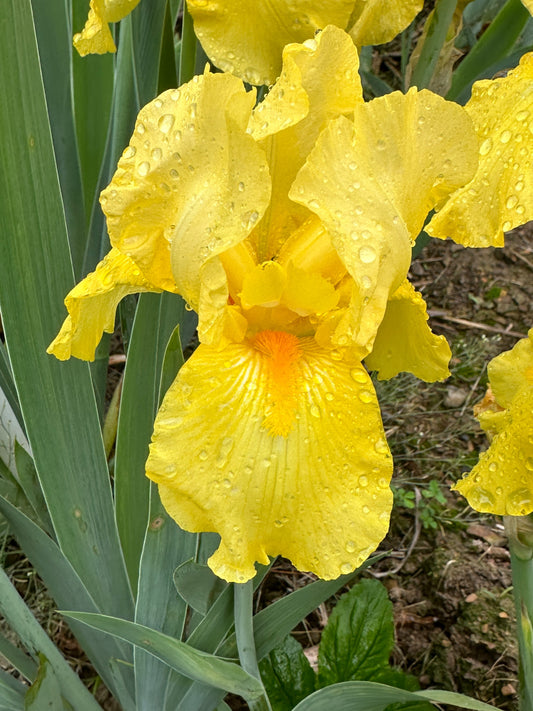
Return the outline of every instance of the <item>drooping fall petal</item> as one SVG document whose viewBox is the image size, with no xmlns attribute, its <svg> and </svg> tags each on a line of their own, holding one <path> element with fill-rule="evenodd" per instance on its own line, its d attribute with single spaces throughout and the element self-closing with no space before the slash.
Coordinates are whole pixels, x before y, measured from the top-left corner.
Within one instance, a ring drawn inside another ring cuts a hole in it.
<svg viewBox="0 0 533 711">
<path fill-rule="evenodd" d="M 444 337 L 433 334 L 427 323 L 428 317 L 424 300 L 409 282 L 405 281 L 389 299 L 383 320 L 379 327 L 372 351 L 365 360 L 367 367 L 378 372 L 378 380 L 389 379 L 401 372 L 409 372 L 427 382 L 442 380 L 449 376 L 448 364 L 451 356 L 449 345 Z"/>
<path fill-rule="evenodd" d="M 121 299 L 129 294 L 144 292 L 160 292 L 161 290 L 147 280 L 133 260 L 113 248 L 104 259 L 97 265 L 96 269 L 72 289 L 65 299 L 65 304 L 69 313 L 59 333 L 46 351 L 61 360 L 66 360 L 72 356 L 85 360 L 93 360 L 96 348 L 104 331 L 111 333 L 114 329 L 116 308 Z"/>
<path fill-rule="evenodd" d="M 426 228 L 430 235 L 444 239 L 448 237 L 461 244 L 472 247 L 504 246 L 504 233 L 533 219 L 533 174 L 531 168 L 531 156 L 533 152 L 533 52 L 522 57 L 520 65 L 504 78 L 475 82 L 472 92 L 472 96 L 465 107 L 473 121 L 479 141 L 479 167 L 471 182 L 456 191 L 434 217 Z"/>
<path fill-rule="evenodd" d="M 406 276 L 411 257 L 411 244 L 421 228 L 428 212 L 452 190 L 468 181 L 474 172 L 477 161 L 476 139 L 468 116 L 462 108 L 428 92 L 411 89 L 405 96 L 397 92 L 355 107 L 354 123 L 344 116 L 332 121 L 321 134 L 306 163 L 299 173 L 289 194 L 292 199 L 306 206 L 319 216 L 332 237 L 333 244 L 355 283 L 350 324 L 343 323 L 340 338 L 349 338 L 360 347 L 360 358 L 368 354 L 384 314 L 389 295 L 398 288 Z"/>
<path fill-rule="evenodd" d="M 288 3 L 284 0 L 223 0 L 187 0 L 187 6 L 193 18 L 195 31 L 206 53 L 214 64 L 222 70 L 238 76 L 251 84 L 272 84 L 280 74 L 282 50 L 286 45 L 311 39 L 317 30 L 331 24 L 343 28 L 347 25 L 355 0 L 298 0 Z"/>
<path fill-rule="evenodd" d="M 208 563 L 218 576 L 241 583 L 255 575 L 254 562 L 268 563 L 268 556 L 285 555 L 300 569 L 312 571 L 326 580 L 354 569 L 374 550 L 387 531 L 391 500 L 390 488 L 391 460 L 383 433 L 377 401 L 369 376 L 360 364 L 335 358 L 309 338 L 300 339 L 288 333 L 267 331 L 259 333 L 252 342 L 231 345 L 220 351 L 202 344 L 182 369 L 168 392 L 157 417 L 146 474 L 159 484 L 163 505 L 183 528 L 193 531 L 217 531 L 221 536 L 221 546 Z"/>
<path fill-rule="evenodd" d="M 408 26 L 423 7 L 423 0 L 396 0 L 392 2 L 388 0 L 356 0 L 348 30 L 357 46 L 387 43 L 393 39 Z"/>
<path fill-rule="evenodd" d="M 241 81 L 229 75 L 205 73 L 177 90 L 168 90 L 141 110 L 129 145 L 124 152 L 112 181 L 101 197 L 112 245 L 133 258 L 150 281 L 162 289 L 177 288 L 186 300 L 199 311 L 204 335 L 217 328 L 228 293 L 224 272 L 217 258 L 220 253 L 242 241 L 249 233 L 264 211 L 269 201 L 270 181 L 265 155 L 246 131 L 256 92 L 246 92 Z"/>
<path fill-rule="evenodd" d="M 82 56 L 89 54 L 103 54 L 109 52 L 115 52 L 116 48 L 108 24 L 112 22 L 117 22 L 122 19 L 133 10 L 140 0 L 90 0 L 90 7 L 87 21 L 82 31 L 74 35 L 73 43 L 78 52 Z"/>
</svg>

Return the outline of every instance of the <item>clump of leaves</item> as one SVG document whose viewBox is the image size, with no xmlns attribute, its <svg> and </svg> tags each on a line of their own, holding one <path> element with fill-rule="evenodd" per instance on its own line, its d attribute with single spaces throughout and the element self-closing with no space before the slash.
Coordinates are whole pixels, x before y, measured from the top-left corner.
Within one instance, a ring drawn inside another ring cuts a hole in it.
<svg viewBox="0 0 533 711">
<path fill-rule="evenodd" d="M 390 666 L 389 660 L 394 644 L 394 629 L 392 605 L 382 584 L 375 580 L 363 580 L 339 599 L 322 634 L 318 658 L 318 673 L 314 671 L 300 645 L 293 637 L 289 636 L 265 658 L 260 663 L 261 675 L 271 703 L 272 711 L 290 711 L 301 701 L 314 692 L 330 685 L 350 681 L 373 681 L 409 691 L 417 691 L 419 687 L 416 678 Z M 388 705 L 386 711 L 430 711 L 433 707 L 425 702 L 408 703 Z"/>
<path fill-rule="evenodd" d="M 401 487 L 394 489 L 394 497 L 395 505 L 401 507 L 408 509 L 413 509 L 418 508 L 418 513 L 420 521 L 424 529 L 436 529 L 438 525 L 438 520 L 443 508 L 447 505 L 447 501 L 437 480 L 432 479 L 426 488 L 418 488 L 419 493 L 418 502 L 416 494 L 414 490 Z"/>
</svg>

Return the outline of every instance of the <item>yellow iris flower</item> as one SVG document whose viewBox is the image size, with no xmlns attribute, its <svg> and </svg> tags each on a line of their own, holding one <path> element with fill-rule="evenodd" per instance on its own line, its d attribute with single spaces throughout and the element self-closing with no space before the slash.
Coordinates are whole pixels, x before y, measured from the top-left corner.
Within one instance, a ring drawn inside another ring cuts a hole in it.
<svg viewBox="0 0 533 711">
<path fill-rule="evenodd" d="M 353 570 L 375 549 L 387 531 L 392 498 L 389 486 L 392 466 L 375 393 L 362 359 L 384 379 L 404 370 L 430 381 L 447 377 L 450 352 L 446 340 L 431 333 L 423 300 L 406 279 L 413 242 L 429 212 L 471 179 L 478 165 L 478 140 L 465 110 L 427 91 L 398 92 L 364 103 L 359 76 L 357 52 L 350 36 L 330 25 L 313 40 L 285 47 L 281 76 L 263 102 L 255 107 L 255 94 L 233 75 L 204 73 L 179 89 L 167 91 L 143 108 L 110 185 L 101 195 L 112 247 L 106 258 L 65 299 L 69 315 L 48 351 L 63 359 L 73 356 L 90 360 L 103 331 L 112 331 L 117 302 L 127 293 L 166 290 L 180 293 L 199 314 L 199 347 L 178 374 L 157 415 L 146 474 L 158 484 L 164 506 L 182 527 L 191 531 L 217 531 L 222 543 L 208 563 L 225 580 L 242 582 L 254 576 L 254 563 L 282 553 L 298 567 L 328 579 Z"/>
<path fill-rule="evenodd" d="M 480 512 L 489 512 L 501 515 L 527 515 L 533 511 L 533 330 L 531 328 L 527 338 L 522 339 L 509 351 L 502 353 L 490 362 L 488 368 L 490 388 L 485 398 L 476 409 L 476 414 L 482 426 L 492 438 L 491 446 L 482 454 L 478 463 L 468 475 L 454 487 L 467 498 L 471 506 Z"/>
<path fill-rule="evenodd" d="M 388 0 L 301 0 L 289 3 L 284 0 L 198 0 L 187 0 L 187 6 L 193 18 L 195 32 L 210 60 L 222 70 L 236 75 L 252 84 L 272 84 L 280 74 L 282 51 L 285 45 L 311 39 L 318 30 L 330 24 L 346 29 L 358 46 L 388 42 L 409 25 L 423 5 L 423 0 L 397 0 L 393 4 Z M 114 52 L 116 49 L 107 23 L 119 21 L 138 4 L 139 0 L 91 0 L 89 16 L 85 28 L 74 37 L 74 44 L 80 54 Z"/>
<path fill-rule="evenodd" d="M 81 56 L 89 54 L 101 54 L 117 51 L 108 23 L 120 21 L 133 10 L 140 0 L 90 0 L 90 8 L 86 23 L 82 31 L 74 35 L 73 44 Z"/>
</svg>

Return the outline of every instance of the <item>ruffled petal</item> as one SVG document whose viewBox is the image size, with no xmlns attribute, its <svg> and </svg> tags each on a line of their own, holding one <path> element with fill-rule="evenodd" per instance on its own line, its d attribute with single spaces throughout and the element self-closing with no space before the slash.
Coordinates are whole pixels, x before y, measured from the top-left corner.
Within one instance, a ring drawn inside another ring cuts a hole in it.
<svg viewBox="0 0 533 711">
<path fill-rule="evenodd" d="M 499 414 L 498 425 L 499 430 L 487 451 L 481 454 L 479 462 L 466 477 L 457 483 L 455 488 L 468 499 L 469 504 L 478 511 L 504 515 L 523 516 L 533 512 L 533 427 L 532 423 L 533 403 L 533 385 L 521 387 L 506 411 Z"/>
<path fill-rule="evenodd" d="M 444 239 L 448 237 L 461 244 L 472 247 L 504 246 L 504 233 L 533 219 L 533 174 L 531 170 L 531 155 L 533 151 L 533 52 L 522 57 L 520 65 L 504 78 L 475 82 L 471 98 L 465 107 L 472 119 L 479 139 L 479 167 L 472 181 L 457 191 L 434 217 L 426 228 L 430 235 Z"/>
<path fill-rule="evenodd" d="M 348 35 L 337 27 L 327 26 L 316 38 L 301 45 L 291 44 L 283 51 L 283 70 L 281 76 L 267 96 L 254 110 L 248 129 L 257 141 L 262 140 L 268 160 L 273 184 L 271 205 L 254 233 L 254 240 L 260 261 L 265 261 L 278 254 L 289 233 L 309 216 L 308 212 L 287 198 L 289 189 L 298 171 L 304 163 L 318 136 L 328 120 L 352 111 L 355 105 L 363 102 L 362 88 L 358 71 L 359 63 L 356 49 Z"/>
<path fill-rule="evenodd" d="M 285 555 L 300 569 L 312 571 L 326 580 L 355 569 L 375 549 L 387 531 L 391 503 L 390 480 L 392 463 L 382 428 L 379 409 L 370 378 L 361 364 L 336 359 L 310 338 L 299 339 L 289 333 L 264 331 L 251 342 L 229 345 L 221 351 L 202 344 L 180 372 L 166 396 L 157 416 L 146 474 L 159 484 L 162 501 L 172 517 L 186 530 L 219 532 L 222 544 L 208 563 L 217 575 L 230 581 L 243 582 L 255 574 L 254 562 L 268 563 L 268 556 Z"/>
<path fill-rule="evenodd" d="M 406 96 L 398 92 L 356 106 L 353 123 L 343 116 L 331 122 L 321 134 L 306 163 L 299 173 L 289 193 L 290 198 L 306 206 L 320 217 L 332 237 L 333 244 L 356 285 L 352 305 L 351 325 L 342 324 L 343 332 L 351 331 L 350 337 L 361 349 L 361 357 L 368 354 L 384 314 L 389 295 L 397 289 L 405 278 L 411 260 L 411 244 L 423 225 L 427 213 L 447 194 L 470 179 L 477 163 L 477 143 L 469 117 L 461 107 L 426 91 L 411 89 Z"/>
<path fill-rule="evenodd" d="M 241 81 L 229 75 L 205 73 L 177 90 L 168 90 L 141 110 L 129 145 L 123 153 L 112 181 L 101 197 L 112 245 L 133 258 L 150 281 L 161 289 L 177 289 L 199 313 L 201 329 L 206 320 L 204 336 L 216 340 L 220 330 L 217 326 L 228 295 L 224 272 L 217 255 L 244 240 L 265 210 L 270 197 L 270 180 L 264 152 L 246 132 L 256 92 L 246 92 Z"/>
<path fill-rule="evenodd" d="M 280 74 L 282 50 L 286 45 L 311 39 L 317 30 L 331 24 L 344 28 L 347 24 L 353 7 L 353 0 L 295 0 L 289 4 L 284 0 L 270 0 L 266 3 L 253 0 L 200 0 L 187 0 L 187 6 L 193 18 L 195 31 L 206 53 L 214 64 L 224 71 L 237 75 L 251 84 L 272 84 Z"/>
<path fill-rule="evenodd" d="M 97 265 L 96 269 L 72 289 L 65 299 L 65 304 L 69 313 L 59 333 L 46 351 L 61 360 L 66 360 L 72 356 L 85 360 L 94 360 L 95 350 L 104 332 L 113 333 L 117 304 L 128 294 L 144 292 L 158 292 L 162 291 L 147 280 L 132 259 L 122 254 L 116 249 L 112 249 L 104 259 Z"/>
<path fill-rule="evenodd" d="M 533 329 L 529 330 L 528 337 L 518 341 L 512 349 L 495 357 L 488 365 L 488 373 L 492 392 L 497 403 L 501 407 L 506 408 L 510 406 L 519 390 L 525 387 L 533 387 Z"/>
<path fill-rule="evenodd" d="M 423 0 L 396 0 L 392 2 L 388 0 L 356 0 L 351 19 L 351 24 L 348 30 L 357 46 L 387 43 L 393 39 L 408 26 L 423 7 Z"/>
<path fill-rule="evenodd" d="M 74 35 L 73 42 L 75 48 L 82 57 L 88 54 L 103 54 L 109 52 L 117 52 L 108 24 L 110 22 L 117 22 L 131 12 L 140 0 L 90 0 L 90 7 L 87 21 L 82 31 Z"/>
<path fill-rule="evenodd" d="M 436 336 L 429 327 L 426 305 L 420 293 L 416 292 L 411 283 L 406 280 L 389 300 L 382 323 L 379 327 L 372 351 L 365 360 L 367 367 L 378 372 L 378 380 L 390 379 L 401 372 L 409 372 L 428 383 L 444 379 L 450 375 L 448 366 L 451 356 L 449 345 L 443 336 Z"/>
</svg>

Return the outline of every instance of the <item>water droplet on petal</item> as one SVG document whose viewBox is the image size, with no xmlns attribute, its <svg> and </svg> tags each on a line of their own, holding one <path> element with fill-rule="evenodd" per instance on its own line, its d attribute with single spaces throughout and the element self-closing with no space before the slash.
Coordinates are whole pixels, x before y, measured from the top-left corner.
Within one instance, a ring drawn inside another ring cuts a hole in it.
<svg viewBox="0 0 533 711">
<path fill-rule="evenodd" d="M 346 551 L 349 553 L 354 553 L 356 549 L 356 543 L 352 540 L 348 540 L 345 546 Z"/>
<path fill-rule="evenodd" d="M 354 568 L 354 566 L 350 563 L 342 563 L 340 567 L 341 573 L 344 574 L 349 574 Z"/>
<path fill-rule="evenodd" d="M 376 252 L 374 248 L 368 245 L 365 245 L 359 249 L 359 257 L 363 263 L 369 264 L 373 262 L 376 258 Z"/>
<path fill-rule="evenodd" d="M 198 456 L 201 461 L 203 461 L 207 460 L 208 456 L 207 450 L 203 449 L 199 452 Z"/>
<path fill-rule="evenodd" d="M 129 146 L 124 150 L 123 154 L 123 158 L 129 159 L 133 157 L 136 153 L 136 148 L 133 146 Z"/>
<path fill-rule="evenodd" d="M 146 161 L 142 161 L 137 167 L 137 170 L 138 174 L 142 177 L 144 177 L 149 173 L 150 169 L 150 163 Z"/>
<path fill-rule="evenodd" d="M 361 487 L 365 487 L 368 486 L 369 481 L 367 476 L 363 475 L 361 475 L 358 480 L 358 482 Z"/>
<path fill-rule="evenodd" d="M 173 126 L 175 121 L 174 115 L 170 114 L 164 114 L 159 118 L 158 122 L 158 126 L 159 130 L 165 134 L 169 133 Z"/>
<path fill-rule="evenodd" d="M 495 503 L 494 499 L 491 493 L 480 487 L 475 487 L 470 491 L 469 500 L 473 508 L 482 512 L 489 512 L 493 510 Z"/>
<path fill-rule="evenodd" d="M 374 399 L 372 393 L 369 391 L 363 390 L 359 393 L 359 397 L 361 401 L 365 404 L 371 403 Z"/>
<path fill-rule="evenodd" d="M 488 138 L 484 140 L 480 146 L 479 150 L 479 154 L 483 156 L 488 154 L 490 151 L 492 147 L 492 138 Z"/>
<path fill-rule="evenodd" d="M 500 136 L 500 141 L 503 143 L 507 143 L 511 139 L 512 135 L 511 131 L 507 130 L 504 130 Z"/>
<path fill-rule="evenodd" d="M 515 195 L 510 195 L 507 199 L 506 204 L 507 209 L 512 209 L 518 202 L 518 197 Z"/>
<path fill-rule="evenodd" d="M 310 413 L 313 417 L 318 418 L 322 417 L 319 409 L 316 405 L 312 405 L 310 408 Z"/>
</svg>

